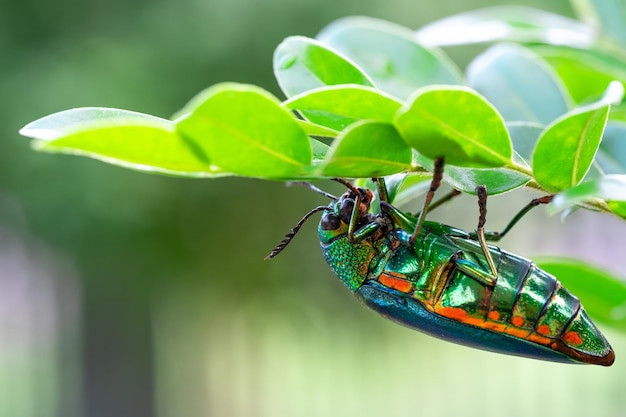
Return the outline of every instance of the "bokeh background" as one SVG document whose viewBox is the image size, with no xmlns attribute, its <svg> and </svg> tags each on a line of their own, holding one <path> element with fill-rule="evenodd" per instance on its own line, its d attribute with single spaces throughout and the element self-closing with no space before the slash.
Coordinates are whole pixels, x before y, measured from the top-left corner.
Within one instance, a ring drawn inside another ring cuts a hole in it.
<svg viewBox="0 0 626 417">
<path fill-rule="evenodd" d="M 326 201 L 308 190 L 250 179 L 186 180 L 142 174 L 82 158 L 35 153 L 17 132 L 24 124 L 49 113 L 79 106 L 117 107 L 168 117 L 201 89 L 221 81 L 253 82 L 281 96 L 270 69 L 273 49 L 285 37 L 296 34 L 312 36 L 334 19 L 350 15 L 366 15 L 386 19 L 414 28 L 455 12 L 509 2 L 480 0 L 358 0 L 334 1 L 96 0 L 0 1 L 0 335 L 0 417 L 359 416 L 626 416 L 626 340 L 614 332 L 606 332 L 618 354 L 613 368 L 553 364 L 492 354 L 444 343 L 391 323 L 360 306 L 333 276 L 320 255 L 315 221 L 311 221 L 283 254 L 269 263 L 262 259 L 307 210 Z M 507 249 L 528 256 L 561 254 L 591 261 L 626 276 L 626 225 L 603 214 L 577 213 L 563 222 L 535 209 L 501 244 Z M 488 225 L 497 230 L 533 195 L 522 190 L 491 199 Z M 476 225 L 476 203 L 464 197 L 435 213 L 439 221 L 471 229 Z M 514 1 L 570 16 L 574 15 L 567 1 Z M 463 66 L 480 48 L 447 51 Z M 321 183 L 323 187 L 338 193 L 337 184 Z"/>
</svg>

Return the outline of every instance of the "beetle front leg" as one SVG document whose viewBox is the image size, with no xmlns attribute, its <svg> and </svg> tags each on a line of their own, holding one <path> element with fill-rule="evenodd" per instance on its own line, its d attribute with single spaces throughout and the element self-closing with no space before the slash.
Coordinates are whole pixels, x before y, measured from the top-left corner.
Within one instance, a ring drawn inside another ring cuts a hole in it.
<svg viewBox="0 0 626 417">
<path fill-rule="evenodd" d="M 354 232 L 352 238 L 351 243 L 357 243 L 370 236 L 378 230 L 379 230 L 381 226 L 378 222 L 373 222 L 367 224 Z"/>
<path fill-rule="evenodd" d="M 488 272 L 483 269 L 478 265 L 468 260 L 462 258 L 460 255 L 456 254 L 450 261 L 454 263 L 458 270 L 470 277 L 487 286 L 491 287 L 495 287 L 497 279 L 497 275 L 492 275 Z"/>
</svg>

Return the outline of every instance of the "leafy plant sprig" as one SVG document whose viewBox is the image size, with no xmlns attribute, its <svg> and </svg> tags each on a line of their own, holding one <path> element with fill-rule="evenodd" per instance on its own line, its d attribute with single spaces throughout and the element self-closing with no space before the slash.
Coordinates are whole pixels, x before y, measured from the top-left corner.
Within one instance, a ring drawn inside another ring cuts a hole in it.
<svg viewBox="0 0 626 417">
<path fill-rule="evenodd" d="M 286 38 L 275 50 L 273 63 L 276 79 L 287 99 L 282 101 L 258 86 L 233 83 L 217 84 L 198 94 L 170 120 L 124 110 L 104 108 L 79 108 L 48 115 L 25 126 L 20 134 L 33 138 L 33 147 L 40 151 L 83 155 L 136 170 L 175 176 L 203 178 L 241 176 L 275 180 L 315 180 L 335 177 L 364 178 L 395 175 L 393 194 L 400 196 L 422 186 L 435 157 L 446 157 L 445 181 L 458 190 L 473 194 L 477 185 L 485 185 L 492 196 L 525 186 L 556 195 L 549 208 L 554 212 L 579 207 L 603 211 L 626 219 L 626 106 L 621 105 L 626 77 L 626 25 L 609 25 L 609 17 L 626 15 L 625 5 L 597 0 L 579 0 L 574 2 L 582 17 L 595 16 L 602 20 L 581 22 L 531 8 L 495 7 L 452 16 L 415 31 L 385 21 L 362 17 L 344 18 L 329 25 L 314 39 L 298 36 Z M 498 42 L 473 59 L 464 73 L 438 47 L 478 42 Z"/>
</svg>

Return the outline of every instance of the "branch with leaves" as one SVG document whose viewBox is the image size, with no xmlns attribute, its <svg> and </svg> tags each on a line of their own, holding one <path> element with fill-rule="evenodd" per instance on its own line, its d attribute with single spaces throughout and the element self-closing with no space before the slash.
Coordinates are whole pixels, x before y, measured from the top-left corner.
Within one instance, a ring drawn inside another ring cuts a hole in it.
<svg viewBox="0 0 626 417">
<path fill-rule="evenodd" d="M 626 79 L 626 34 L 623 28 L 574 20 L 533 9 L 518 7 L 496 7 L 452 16 L 416 31 L 388 22 L 364 17 L 344 18 L 329 25 L 314 39 L 298 36 L 285 39 L 276 49 L 273 62 L 276 79 L 287 99 L 282 101 L 258 86 L 230 83 L 215 85 L 197 95 L 170 120 L 125 110 L 101 108 L 78 108 L 46 116 L 25 126 L 20 133 L 33 139 L 33 147 L 41 151 L 83 155 L 136 170 L 166 175 L 199 178 L 238 176 L 277 180 L 320 180 L 334 177 L 367 178 L 393 175 L 402 182 L 397 195 L 410 193 L 428 181 L 434 158 L 444 157 L 447 164 L 444 180 L 457 190 L 473 194 L 477 185 L 485 185 L 492 196 L 525 186 L 555 195 L 549 208 L 554 211 L 588 208 L 626 217 L 626 106 L 621 105 Z M 463 72 L 439 47 L 490 41 L 496 43 L 474 58 Z M 605 10 L 619 6 L 590 1 L 576 3 L 596 8 L 594 16 L 624 15 L 625 10 Z M 619 305 L 602 305 L 604 312 Z"/>
</svg>

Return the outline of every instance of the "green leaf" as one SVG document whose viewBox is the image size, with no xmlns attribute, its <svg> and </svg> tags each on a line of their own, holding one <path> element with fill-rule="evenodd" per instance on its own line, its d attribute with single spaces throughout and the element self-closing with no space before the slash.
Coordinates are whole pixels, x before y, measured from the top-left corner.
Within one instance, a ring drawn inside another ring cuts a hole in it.
<svg viewBox="0 0 626 417">
<path fill-rule="evenodd" d="M 496 6 L 457 14 L 429 24 L 420 29 L 417 33 L 417 40 L 425 45 L 447 46 L 500 41 L 527 42 L 536 42 L 570 46 L 584 48 L 592 46 L 595 42 L 595 30 L 591 27 L 575 20 L 544 11 L 523 6 Z"/>
<path fill-rule="evenodd" d="M 525 162 L 531 161 L 533 151 L 536 145 L 536 143 L 545 126 L 541 124 L 530 122 L 507 122 L 507 128 L 511 137 L 514 149 Z"/>
<path fill-rule="evenodd" d="M 406 142 L 421 154 L 431 159 L 445 157 L 446 164 L 478 168 L 500 167 L 511 163 L 512 145 L 504 122 L 494 107 L 480 95 L 469 88 L 452 86 L 448 87 L 438 87 L 426 87 L 419 89 L 397 114 L 395 125 Z"/>
<path fill-rule="evenodd" d="M 374 120 L 391 123 L 395 114 L 402 105 L 402 103 L 393 98 L 370 87 L 351 85 L 341 85 L 324 87 L 306 92 L 287 100 L 283 104 L 286 108 L 301 111 L 309 117 L 313 116 L 317 123 L 337 130 L 341 130 L 351 123 L 364 119 Z"/>
<path fill-rule="evenodd" d="M 22 135 L 34 138 L 33 146 L 37 150 L 87 156 L 113 164 L 137 170 L 180 176 L 202 177 L 228 174 L 222 170 L 211 165 L 207 156 L 191 142 L 178 135 L 171 121 L 144 114 L 109 108 L 78 108 L 49 115 L 26 125 L 20 132 Z"/>
<path fill-rule="evenodd" d="M 610 103 L 623 96 L 623 88 L 619 82 L 610 85 L 604 98 L 598 102 L 569 112 L 557 120 L 545 129 L 538 141 L 533 156 L 533 168 L 535 179 L 546 190 L 550 192 L 558 192 L 577 185 L 584 177 L 588 171 L 594 158 L 604 131 L 608 116 Z"/>
<path fill-rule="evenodd" d="M 619 0 L 574 0 L 572 3 L 578 17 L 584 22 L 595 28 L 599 31 L 606 33 L 623 47 L 626 47 L 626 29 L 625 25 L 626 15 L 626 2 Z"/>
<path fill-rule="evenodd" d="M 622 203 L 614 205 L 615 210 L 614 213 L 622 217 L 624 217 L 620 211 L 623 207 L 623 203 L 626 203 L 626 175 L 606 175 L 599 178 L 584 182 L 574 187 L 568 189 L 556 195 L 549 207 L 550 213 L 555 213 L 585 202 L 590 202 L 596 199 L 605 200 L 614 203 Z"/>
<path fill-rule="evenodd" d="M 419 87 L 434 84 L 462 84 L 462 75 L 457 66 L 444 54 L 439 50 L 425 48 L 416 41 L 412 30 L 383 20 L 366 17 L 349 17 L 335 21 L 324 29 L 317 37 L 323 43 L 335 49 L 353 61 L 370 76 L 378 88 L 401 99 L 405 99 Z"/>
<path fill-rule="evenodd" d="M 465 193 L 475 195 L 477 186 L 482 185 L 486 186 L 489 195 L 495 195 L 507 192 L 520 187 L 527 183 L 530 179 L 530 177 L 519 172 L 504 168 L 493 168 L 485 169 L 469 168 L 447 165 L 444 170 L 444 181 L 454 188 Z M 433 161 L 421 155 L 416 155 L 416 163 L 432 172 L 433 167 Z M 524 160 L 514 152 L 512 160 L 521 165 L 525 165 Z"/>
<path fill-rule="evenodd" d="M 410 168 L 411 160 L 411 151 L 392 125 L 386 123 L 371 121 L 363 121 L 354 124 L 348 128 L 336 139 L 327 155 L 327 159 L 322 169 L 322 175 L 333 177 L 378 177 L 393 174 Z"/>
<path fill-rule="evenodd" d="M 516 171 L 504 168 L 478 169 L 456 167 L 452 166 L 447 169 L 447 176 L 443 177 L 450 185 L 459 190 L 471 194 L 476 194 L 475 190 L 478 185 L 485 185 L 488 191 L 489 195 L 495 195 L 507 192 L 518 188 L 526 184 L 530 180 L 529 176 Z M 514 152 L 513 160 L 520 164 L 524 163 L 523 159 Z"/>
<path fill-rule="evenodd" d="M 598 49 L 579 49 L 567 47 L 539 45 L 531 46 L 532 50 L 544 59 L 557 73 L 576 103 L 589 102 L 590 98 L 594 100 L 601 96 L 611 81 L 616 80 L 626 83 L 626 62 L 619 55 L 606 53 Z"/>
<path fill-rule="evenodd" d="M 579 298 L 582 304 L 591 317 L 620 331 L 626 332 L 626 286 L 624 282 L 610 273 L 599 268 L 577 260 L 565 258 L 542 258 L 535 262 L 539 267 L 556 277 L 565 287 Z"/>
<path fill-rule="evenodd" d="M 188 107 L 191 111 L 189 115 L 177 121 L 177 128 L 180 133 L 191 140 L 210 157 L 213 164 L 225 170 L 239 175 L 273 179 L 297 177 L 311 163 L 312 153 L 309 139 L 296 120 L 280 103 L 275 97 L 258 87 L 231 83 L 226 83 L 211 87 L 194 98 Z"/>
<path fill-rule="evenodd" d="M 467 68 L 467 75 L 468 85 L 483 94 L 498 110 L 506 121 L 526 121 L 547 124 L 567 112 L 569 99 L 565 89 L 555 72 L 544 61 L 529 50 L 518 45 L 508 44 L 500 44 L 492 47 L 474 59 Z"/>
<path fill-rule="evenodd" d="M 373 86 L 372 81 L 357 67 L 345 58 L 315 40 L 300 36 L 293 36 L 285 39 L 277 48 L 274 53 L 273 64 L 275 76 L 283 92 L 289 97 L 327 85 L 350 84 Z"/>
</svg>

